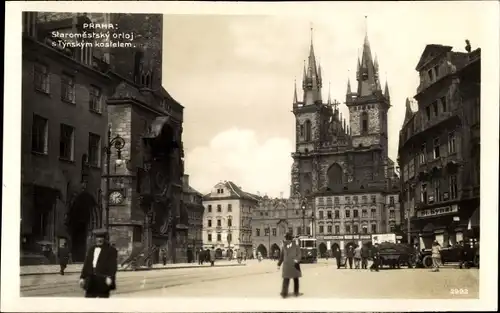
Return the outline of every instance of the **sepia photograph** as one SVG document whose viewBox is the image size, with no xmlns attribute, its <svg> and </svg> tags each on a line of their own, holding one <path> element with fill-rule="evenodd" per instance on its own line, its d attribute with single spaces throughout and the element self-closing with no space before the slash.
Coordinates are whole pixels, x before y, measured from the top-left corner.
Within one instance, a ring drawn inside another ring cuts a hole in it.
<svg viewBox="0 0 500 313">
<path fill-rule="evenodd" d="M 283 3 L 163 3 L 146 2 L 119 5 L 79 3 L 72 7 L 65 3 L 9 4 L 14 27 L 9 35 L 17 43 L 6 49 L 6 62 L 19 74 L 17 82 L 6 80 L 5 97 L 14 104 L 4 114 L 4 159 L 3 166 L 2 311 L 63 310 L 109 311 L 152 310 L 168 311 L 357 310 L 453 310 L 492 309 L 497 297 L 497 234 L 498 86 L 498 63 L 498 14 L 498 4 L 465 2 L 379 2 Z M 487 139 L 481 153 L 481 134 Z M 94 303 L 86 298 L 110 300 Z M 481 234 L 487 245 L 480 249 Z"/>
</svg>

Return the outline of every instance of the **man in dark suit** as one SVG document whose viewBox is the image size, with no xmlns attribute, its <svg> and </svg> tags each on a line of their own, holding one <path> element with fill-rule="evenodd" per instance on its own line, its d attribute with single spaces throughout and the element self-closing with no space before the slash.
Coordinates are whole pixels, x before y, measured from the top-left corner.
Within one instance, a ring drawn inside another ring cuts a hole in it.
<svg viewBox="0 0 500 313">
<path fill-rule="evenodd" d="M 67 266 L 69 259 L 69 250 L 67 247 L 66 242 L 62 243 L 58 250 L 58 256 L 60 267 L 60 274 L 62 275 L 66 274 L 64 272 Z"/>
<path fill-rule="evenodd" d="M 111 290 L 116 290 L 117 254 L 117 250 L 109 244 L 108 233 L 106 230 L 94 230 L 95 241 L 95 245 L 91 246 L 88 251 L 85 259 L 80 278 L 80 285 L 85 291 L 85 298 L 109 298 Z"/>
<path fill-rule="evenodd" d="M 333 256 L 336 260 L 337 269 L 340 269 L 341 265 L 341 258 L 342 254 L 340 248 L 337 246 L 336 245 L 333 249 Z"/>
<path fill-rule="evenodd" d="M 380 258 L 378 244 L 375 244 L 372 248 L 371 250 L 373 262 L 372 266 L 370 268 L 371 271 L 375 271 L 378 272 L 379 270 L 380 262 Z"/>
</svg>

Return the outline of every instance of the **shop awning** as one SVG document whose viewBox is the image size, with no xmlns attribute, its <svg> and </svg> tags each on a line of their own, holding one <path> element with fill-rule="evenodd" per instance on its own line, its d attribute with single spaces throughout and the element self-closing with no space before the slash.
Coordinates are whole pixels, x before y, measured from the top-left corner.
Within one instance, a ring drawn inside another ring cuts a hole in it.
<svg viewBox="0 0 500 313">
<path fill-rule="evenodd" d="M 480 212 L 479 208 L 476 208 L 473 213 L 468 223 L 468 229 L 475 228 L 479 228 L 480 226 Z"/>
</svg>

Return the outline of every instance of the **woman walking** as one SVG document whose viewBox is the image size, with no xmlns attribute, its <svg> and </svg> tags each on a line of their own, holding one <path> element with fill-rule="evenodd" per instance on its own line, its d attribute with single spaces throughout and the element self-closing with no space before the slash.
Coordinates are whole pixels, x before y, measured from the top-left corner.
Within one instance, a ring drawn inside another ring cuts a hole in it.
<svg viewBox="0 0 500 313">
<path fill-rule="evenodd" d="M 280 253 L 280 258 L 278 264 L 278 270 L 283 263 L 282 276 L 283 280 L 282 285 L 281 296 L 285 299 L 288 295 L 288 291 L 289 287 L 290 279 L 293 279 L 294 287 L 294 294 L 296 297 L 300 296 L 299 291 L 299 278 L 302 276 L 300 267 L 301 251 L 295 240 L 294 241 L 291 233 L 287 233 L 283 242 L 283 246 Z"/>
<path fill-rule="evenodd" d="M 441 263 L 441 248 L 438 242 L 436 241 L 434 241 L 432 245 L 432 255 L 433 267 L 432 271 L 434 272 L 438 272 L 439 270 L 439 266 Z"/>
<path fill-rule="evenodd" d="M 354 257 L 355 269 L 359 269 L 360 268 L 361 258 L 361 246 L 357 246 L 354 252 Z"/>
</svg>

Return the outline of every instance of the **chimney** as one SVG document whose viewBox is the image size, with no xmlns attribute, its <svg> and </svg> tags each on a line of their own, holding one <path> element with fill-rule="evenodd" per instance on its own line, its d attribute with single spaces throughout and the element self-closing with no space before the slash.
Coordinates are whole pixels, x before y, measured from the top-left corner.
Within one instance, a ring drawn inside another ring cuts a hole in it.
<svg viewBox="0 0 500 313">
<path fill-rule="evenodd" d="M 186 187 L 189 186 L 189 175 L 185 174 L 184 174 L 182 178 L 183 187 L 184 186 Z"/>
</svg>

